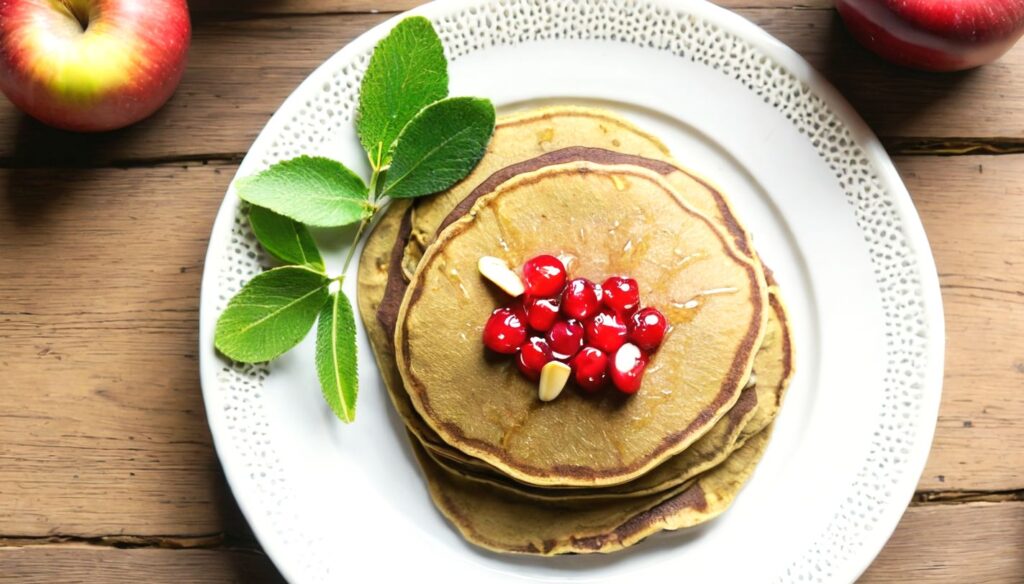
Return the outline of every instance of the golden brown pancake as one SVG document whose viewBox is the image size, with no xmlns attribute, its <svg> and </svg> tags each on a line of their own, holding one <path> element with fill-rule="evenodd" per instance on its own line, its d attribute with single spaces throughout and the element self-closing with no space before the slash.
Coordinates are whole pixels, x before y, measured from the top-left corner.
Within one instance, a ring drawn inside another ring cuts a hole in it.
<svg viewBox="0 0 1024 584">
<path fill-rule="evenodd" d="M 407 201 L 395 202 L 378 225 L 390 227 L 387 241 L 402 226 L 401 271 L 394 271 L 378 314 L 384 329 L 393 330 L 401 297 L 428 241 L 433 239 L 435 232 L 466 212 L 476 198 L 492 190 L 495 185 L 519 173 L 534 170 L 543 164 L 551 164 L 573 160 L 588 160 L 610 164 L 635 164 L 659 172 L 692 204 L 717 220 L 732 234 L 738 247 L 747 255 L 751 255 L 750 238 L 733 213 L 726 198 L 705 179 L 675 165 L 666 147 L 658 139 L 608 111 L 579 106 L 557 106 L 516 113 L 499 119 L 486 155 L 469 176 L 447 192 L 414 201 L 412 205 Z M 411 421 L 410 430 L 437 454 L 464 465 L 486 470 L 486 464 L 449 447 L 424 424 Z M 391 390 L 393 401 L 400 414 L 409 410 L 408 400 Z M 381 337 L 381 328 L 363 315 L 372 341 Z M 381 354 L 394 351 L 380 343 L 373 343 L 382 368 Z M 360 283 L 369 274 L 379 276 L 385 271 L 372 272 L 360 268 Z M 368 239 L 379 241 L 386 230 L 378 228 Z M 586 144 L 591 147 L 581 148 L 577 144 Z M 568 147 L 561 153 L 552 151 Z M 394 372 L 385 372 L 386 379 Z M 398 219 L 407 211 L 409 216 Z"/>
<path fill-rule="evenodd" d="M 415 409 L 445 442 L 522 482 L 543 486 L 599 486 L 621 483 L 640 476 L 693 443 L 730 409 L 746 382 L 767 316 L 767 288 L 760 266 L 735 248 L 734 240 L 679 197 L 659 174 L 639 167 L 570 163 L 515 176 L 476 201 L 474 209 L 444 230 L 420 262 L 399 314 L 395 340 L 399 370 Z M 568 254 L 577 258 L 573 274 L 601 281 L 607 275 L 625 273 L 637 279 L 648 303 L 663 308 L 673 329 L 651 360 L 640 392 L 626 399 L 611 392 L 595 397 L 568 391 L 552 403 L 538 402 L 535 384 L 519 376 L 510 359 L 491 359 L 480 345 L 480 330 L 492 310 L 509 301 L 476 274 L 476 261 L 483 255 L 498 255 L 515 266 L 540 253 Z"/>
<path fill-rule="evenodd" d="M 431 496 L 439 510 L 469 542 L 496 552 L 547 556 L 570 553 L 609 553 L 630 546 L 659 531 L 669 531 L 693 526 L 715 518 L 729 507 L 751 475 L 766 448 L 770 432 L 768 428 L 753 436 L 721 464 L 690 482 L 664 493 L 639 497 L 596 501 L 584 506 L 543 503 L 500 490 L 483 488 L 476 482 L 438 465 L 415 442 L 414 449 L 424 471 Z"/>
<path fill-rule="evenodd" d="M 732 214 L 724 197 L 706 182 L 667 162 L 592 147 L 573 147 L 552 152 L 500 169 L 475 188 L 451 210 L 439 227 L 445 227 L 468 211 L 479 197 L 492 192 L 496 186 L 518 175 L 550 165 L 574 161 L 588 161 L 606 164 L 632 164 L 657 172 L 676 188 L 686 190 L 692 198 L 717 211 L 719 219 L 739 246 L 746 246 L 749 237 Z M 574 127 L 584 134 L 601 134 L 608 145 L 630 149 L 663 152 L 663 146 L 648 135 L 605 112 L 584 108 L 551 108 L 521 115 L 499 123 L 489 154 L 477 169 L 493 166 L 488 157 L 514 158 L 495 145 L 504 145 L 520 153 L 533 151 L 512 140 L 532 123 L 540 124 L 542 129 L 556 119 L 561 136 Z M 402 267 L 390 269 L 385 295 L 377 314 L 381 328 L 393 331 L 400 301 L 422 252 L 415 235 L 415 211 L 425 200 L 419 200 L 411 206 L 405 200 L 388 209 L 381 225 L 390 224 L 398 237 L 390 254 L 391 262 Z M 485 472 L 492 469 L 485 463 L 449 446 L 416 416 L 409 419 L 410 429 L 434 455 L 443 457 L 450 462 Z M 392 391 L 392 398 L 401 414 L 412 408 L 405 397 Z M 376 323 L 367 324 L 371 332 L 371 342 L 381 332 Z M 609 127 L 628 133 L 629 137 L 616 138 L 619 134 L 609 135 Z M 385 231 L 377 229 L 369 238 L 379 240 Z M 394 352 L 390 345 L 383 351 Z M 433 213 L 441 207 L 432 205 Z M 391 230 L 385 240 L 393 237 Z M 464 188 L 465 181 L 456 188 Z M 700 260 L 695 255 L 691 260 Z"/>
<path fill-rule="evenodd" d="M 443 457 L 447 463 L 466 471 L 474 471 L 495 475 L 491 467 L 446 445 L 413 411 L 403 390 L 393 390 L 393 384 L 398 375 L 394 369 L 392 351 L 386 344 L 386 334 L 372 316 L 377 304 L 368 307 L 368 301 L 379 302 L 387 275 L 388 258 L 398 251 L 388 249 L 387 242 L 397 237 L 396 250 L 405 247 L 409 228 L 408 217 L 404 217 L 406 225 L 400 230 L 401 215 L 408 209 L 408 202 L 399 202 L 389 211 L 369 238 L 360 273 L 360 306 L 377 355 L 384 358 L 380 364 L 396 407 L 413 432 L 435 457 Z M 745 407 L 742 399 L 729 415 L 721 420 L 706 437 L 695 444 L 695 452 L 683 452 L 640 479 L 632 481 L 617 488 L 590 493 L 582 492 L 548 494 L 544 489 L 532 489 L 544 492 L 541 497 L 565 498 L 579 496 L 613 496 L 635 492 L 645 493 L 675 485 L 704 468 L 693 463 L 715 459 L 706 454 L 722 449 L 718 457 L 727 453 L 726 446 L 734 443 L 740 429 L 754 414 L 751 407 Z M 561 153 L 551 153 L 518 168 L 503 170 L 475 190 L 469 199 L 492 190 L 493 184 L 526 169 L 538 167 L 542 162 L 583 158 L 588 156 L 602 160 L 634 162 L 635 158 L 592 149 L 575 148 Z M 771 413 L 758 412 L 759 422 L 744 432 L 748 436 L 758 431 L 772 419 L 779 400 L 773 397 L 766 405 Z M 646 167 L 668 173 L 680 171 L 657 162 L 640 160 Z M 762 392 L 776 388 L 762 383 L 758 388 Z M 465 203 L 456 206 L 456 213 L 465 211 Z M 759 354 L 757 362 L 763 365 L 766 360 Z M 403 274 L 408 268 L 404 265 L 402 271 L 395 274 Z M 779 303 L 777 296 L 772 299 L 773 304 Z M 775 357 L 771 355 L 766 358 L 771 362 Z M 762 402 L 769 401 L 762 396 Z"/>
<path fill-rule="evenodd" d="M 678 167 L 658 140 L 609 113 L 588 108 L 559 107 L 528 112 L 500 119 L 488 154 L 470 177 L 442 196 L 393 203 L 369 237 L 360 262 L 358 304 L 392 401 L 416 440 L 412 441 L 436 504 L 470 542 L 496 551 L 539 554 L 610 552 L 632 544 L 657 531 L 686 527 L 711 519 L 728 506 L 754 468 L 766 444 L 770 428 L 792 374 L 792 347 L 787 316 L 770 275 L 763 340 L 752 360 L 758 383 L 747 389 L 710 429 L 690 446 L 634 480 L 607 487 L 530 486 L 503 475 L 501 469 L 451 446 L 415 410 L 397 369 L 391 336 L 408 281 L 413 278 L 425 248 L 440 230 L 464 216 L 476 201 L 515 176 L 556 164 L 577 161 L 635 165 L 660 175 L 692 206 L 729 234 L 737 256 L 752 259 L 756 270 L 761 269 L 749 237 L 732 212 L 725 198 L 708 182 Z"/>
</svg>

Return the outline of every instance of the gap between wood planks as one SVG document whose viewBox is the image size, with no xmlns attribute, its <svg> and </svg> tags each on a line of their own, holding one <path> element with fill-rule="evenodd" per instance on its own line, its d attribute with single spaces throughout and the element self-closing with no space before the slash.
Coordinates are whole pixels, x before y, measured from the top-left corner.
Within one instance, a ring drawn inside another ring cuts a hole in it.
<svg viewBox="0 0 1024 584">
<path fill-rule="evenodd" d="M 40 546 L 110 547 L 120 549 L 158 548 L 163 549 L 208 549 L 264 554 L 256 539 L 235 536 L 224 532 L 207 534 L 167 536 L 112 535 L 87 537 L 63 534 L 29 537 L 13 535 L 0 535 L 0 549 Z M 913 507 L 983 503 L 1016 502 L 1024 501 L 1024 489 L 999 491 L 918 491 L 908 506 Z"/>
<path fill-rule="evenodd" d="M 155 548 L 168 549 L 219 549 L 217 550 L 263 553 L 255 539 L 238 537 L 222 532 L 210 534 L 167 536 L 114 535 L 85 537 L 76 535 L 56 534 L 45 536 L 13 536 L 0 535 L 0 549 L 36 546 L 66 546 L 109 547 L 121 549 Z"/>
<path fill-rule="evenodd" d="M 1024 139 L 998 138 L 890 138 L 882 137 L 881 141 L 890 157 L 901 156 L 949 156 L 1008 155 L 1024 153 Z M 245 156 L 245 152 L 228 152 L 146 158 L 114 159 L 97 163 L 85 163 L 60 166 L 49 164 L 39 164 L 33 161 L 7 157 L 0 157 L 0 169 L 65 168 L 138 168 L 167 166 L 219 164 L 239 164 Z"/>
<path fill-rule="evenodd" d="M 932 490 L 916 492 L 909 506 L 944 505 L 985 502 L 1009 502 L 1024 501 L 1024 489 L 1014 489 L 1012 490 L 998 490 L 984 491 L 980 490 L 960 491 L 944 491 Z"/>
</svg>

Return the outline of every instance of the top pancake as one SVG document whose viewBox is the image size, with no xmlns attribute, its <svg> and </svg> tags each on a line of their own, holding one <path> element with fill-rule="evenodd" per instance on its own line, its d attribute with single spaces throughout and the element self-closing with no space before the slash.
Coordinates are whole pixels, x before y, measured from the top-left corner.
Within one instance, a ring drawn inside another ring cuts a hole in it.
<svg viewBox="0 0 1024 584">
<path fill-rule="evenodd" d="M 494 471 L 489 465 L 458 450 L 444 442 L 422 419 L 414 410 L 397 372 L 392 345 L 394 324 L 406 286 L 404 271 L 400 258 L 411 236 L 411 214 L 408 201 L 395 201 L 368 237 L 360 264 L 359 281 L 359 307 L 390 396 L 396 408 L 410 430 L 434 456 L 442 457 L 450 464 L 489 474 Z M 691 447 L 676 455 L 639 479 L 617 486 L 609 496 L 638 491 L 654 491 L 670 484 L 678 484 L 700 469 L 703 462 L 715 460 L 715 456 L 724 456 L 749 417 L 753 414 L 750 407 L 742 408 L 743 394 L 735 407 Z M 451 213 L 445 222 L 450 222 L 462 216 L 480 196 L 492 192 L 497 185 L 517 174 L 560 162 L 571 161 L 587 161 L 604 164 L 632 164 L 655 171 L 674 186 L 682 179 L 682 170 L 663 162 L 596 148 L 575 147 L 549 153 L 498 171 L 476 188 Z M 761 394 L 772 390 L 758 383 L 756 404 L 747 404 L 758 410 L 768 397 Z M 575 497 L 582 490 L 575 488 L 560 497 Z M 755 361 L 754 371 L 758 371 L 757 363 L 765 349 L 763 344 Z M 768 330 L 772 330 L 770 313 Z M 771 378 L 758 375 L 766 382 Z"/>
<path fill-rule="evenodd" d="M 763 273 L 714 222 L 684 202 L 657 173 L 638 167 L 572 163 L 544 168 L 512 178 L 478 200 L 470 212 L 443 231 L 419 264 L 399 313 L 396 334 L 397 363 L 413 405 L 423 418 L 446 442 L 525 483 L 548 486 L 595 486 L 621 483 L 641 475 L 696 440 L 732 406 L 747 379 L 764 325 L 767 298 Z M 476 262 L 481 255 L 498 255 L 517 266 L 539 253 L 566 253 L 577 257 L 572 274 L 598 280 L 613 274 L 628 274 L 639 281 L 646 303 L 662 308 L 674 328 L 651 360 L 639 394 L 625 399 L 610 393 L 587 397 L 571 389 L 547 405 L 537 401 L 535 384 L 520 377 L 509 359 L 489 359 L 480 342 L 481 329 L 492 309 L 509 301 L 476 274 Z"/>
</svg>

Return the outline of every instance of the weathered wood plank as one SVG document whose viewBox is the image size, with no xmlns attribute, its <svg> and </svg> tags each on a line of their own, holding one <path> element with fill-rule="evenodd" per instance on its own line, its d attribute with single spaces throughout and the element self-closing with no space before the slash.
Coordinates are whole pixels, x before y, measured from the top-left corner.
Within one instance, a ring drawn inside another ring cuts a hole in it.
<svg viewBox="0 0 1024 584">
<path fill-rule="evenodd" d="M 1014 155 L 997 157 L 899 158 L 896 162 L 921 215 L 935 256 L 943 289 L 947 329 L 946 372 L 942 406 L 931 457 L 918 487 L 929 490 L 958 489 L 1018 489 L 1024 486 L 1024 429 L 1019 422 L 1024 418 L 1024 318 L 1024 181 L 1024 156 Z"/>
<path fill-rule="evenodd" d="M 206 243 L 216 209 L 234 169 L 213 165 L 143 169 L 0 171 L 0 388 L 0 535 L 202 534 L 229 530 L 236 510 L 224 485 L 207 426 L 199 388 L 196 357 L 199 284 Z"/>
<path fill-rule="evenodd" d="M 957 505 L 937 505 L 909 508 L 891 540 L 860 581 L 864 584 L 878 584 L 916 582 L 923 584 L 967 581 L 991 584 L 1014 584 L 1024 580 L 1024 508 L 1024 503 L 973 503 Z M 0 548 L 0 561 L 6 578 L 26 584 L 83 581 L 95 582 L 210 583 L 234 582 L 245 583 L 275 583 L 283 581 L 271 563 L 262 554 L 216 549 L 212 550 L 120 549 L 106 547 L 71 545 L 42 545 L 19 548 Z"/>
<path fill-rule="evenodd" d="M 388 17 L 382 14 L 326 14 L 309 16 L 200 20 L 196 21 L 190 65 L 179 91 L 166 107 L 149 120 L 122 131 L 95 136 L 72 135 L 48 129 L 18 113 L 7 101 L 0 101 L 0 134 L 11 138 L 0 142 L 0 162 L 9 165 L 91 165 L 139 159 L 201 157 L 244 153 L 267 120 L 289 93 L 319 64 L 359 34 Z M 738 11 L 796 49 L 831 79 L 882 137 L 996 137 L 1024 140 L 1024 125 L 1007 122 L 1024 116 L 1024 76 L 1013 74 L 1024 69 L 1024 43 L 998 63 L 970 73 L 951 75 L 922 74 L 887 66 L 852 42 L 831 10 L 743 8 Z M 266 1 L 265 6 L 287 6 L 288 2 L 273 3 Z"/>
<path fill-rule="evenodd" d="M 956 582 L 972 582 L 990 584 L 1016 584 L 1024 581 L 1024 514 L 1024 503 L 972 503 L 956 505 L 939 505 L 909 508 L 896 531 L 876 560 L 860 580 L 861 584 L 941 584 Z"/>
<path fill-rule="evenodd" d="M 203 413 L 196 362 L 198 292 L 202 261 L 214 214 L 235 166 L 215 164 L 126 169 L 0 170 L 0 387 L 0 535 L 200 535 L 232 529 L 234 509 L 222 481 Z M 900 159 L 896 160 L 921 211 L 943 276 L 949 337 L 947 380 L 935 448 L 921 486 L 927 489 L 978 490 L 1024 488 L 1024 466 L 1014 454 L 1024 451 L 1021 333 L 1024 328 L 1021 226 L 1024 222 L 1024 199 L 1018 177 L 1024 175 L 1024 156 Z"/>
<path fill-rule="evenodd" d="M 81 582 L 175 584 L 186 582 L 192 584 L 276 584 L 285 582 L 266 556 L 256 552 L 223 550 L 172 550 L 155 548 L 139 549 L 126 549 L 68 544 L 33 546 L 18 548 L 0 548 L 0 561 L 4 580 L 24 584 L 50 584 L 56 582 Z"/>
</svg>

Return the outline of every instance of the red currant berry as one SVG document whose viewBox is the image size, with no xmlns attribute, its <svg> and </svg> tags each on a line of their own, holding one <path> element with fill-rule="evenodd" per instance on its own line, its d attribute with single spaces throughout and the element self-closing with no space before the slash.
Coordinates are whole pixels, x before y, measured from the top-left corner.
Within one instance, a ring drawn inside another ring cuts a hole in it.
<svg viewBox="0 0 1024 584">
<path fill-rule="evenodd" d="M 540 376 L 541 370 L 549 361 L 553 360 L 552 352 L 546 340 L 542 337 L 531 337 L 528 341 L 521 346 L 519 353 L 516 358 L 516 364 L 521 373 L 530 380 L 537 381 Z"/>
<path fill-rule="evenodd" d="M 631 315 L 639 307 L 640 301 L 639 288 L 636 279 L 614 276 L 607 279 L 602 285 L 603 294 L 602 301 L 604 305 L 625 317 Z"/>
<path fill-rule="evenodd" d="M 521 307 L 514 306 L 498 308 L 492 313 L 484 327 L 483 334 L 483 342 L 485 346 L 496 352 L 504 354 L 514 354 L 525 341 L 527 333 Z"/>
<path fill-rule="evenodd" d="M 608 309 L 602 309 L 591 319 L 587 321 L 585 326 L 586 342 L 590 345 L 609 353 L 613 353 L 627 340 L 628 330 L 624 320 L 613 311 Z"/>
<path fill-rule="evenodd" d="M 551 349 L 553 355 L 556 359 L 563 360 L 568 360 L 577 353 L 583 344 L 585 331 L 583 325 L 577 321 L 571 319 L 556 322 L 548 332 L 546 338 Z"/>
<path fill-rule="evenodd" d="M 556 257 L 549 255 L 541 255 L 528 260 L 523 267 L 524 284 L 527 295 L 537 297 L 553 297 L 559 294 L 566 282 L 566 269 L 562 262 Z"/>
<path fill-rule="evenodd" d="M 629 340 L 645 351 L 654 351 L 662 342 L 668 327 L 668 321 L 661 312 L 651 307 L 646 307 L 633 314 L 629 322 Z"/>
<path fill-rule="evenodd" d="M 567 317 L 581 320 L 591 317 L 599 310 L 600 304 L 597 293 L 597 288 L 594 283 L 584 278 L 577 278 L 570 281 L 563 292 L 561 310 Z"/>
<path fill-rule="evenodd" d="M 535 331 L 546 332 L 551 329 L 559 315 L 560 303 L 560 299 L 556 297 L 554 298 L 528 298 L 524 301 L 524 305 L 527 325 Z"/>
<path fill-rule="evenodd" d="M 631 343 L 626 343 L 615 352 L 609 367 L 609 374 L 612 382 L 619 391 L 628 394 L 634 394 L 639 390 L 647 363 L 647 356 L 635 345 Z"/>
<path fill-rule="evenodd" d="M 607 380 L 608 358 L 604 352 L 594 347 L 585 346 L 575 356 L 570 363 L 576 383 L 583 389 L 589 392 L 597 391 L 603 387 Z"/>
</svg>

